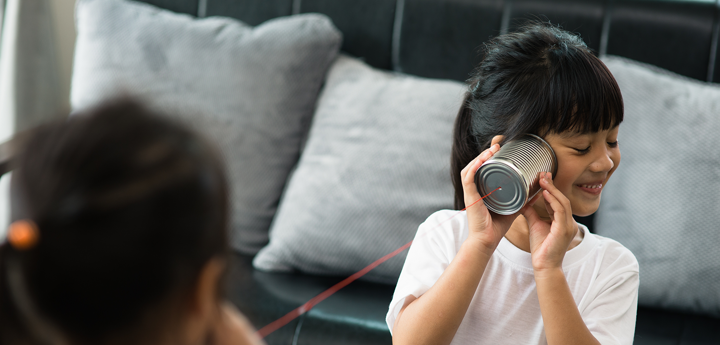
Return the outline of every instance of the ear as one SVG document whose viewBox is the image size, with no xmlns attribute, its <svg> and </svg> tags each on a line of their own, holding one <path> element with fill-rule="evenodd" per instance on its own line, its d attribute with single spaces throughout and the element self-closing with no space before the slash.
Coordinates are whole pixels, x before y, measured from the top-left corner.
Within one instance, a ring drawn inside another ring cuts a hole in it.
<svg viewBox="0 0 720 345">
<path fill-rule="evenodd" d="M 218 295 L 220 279 L 225 269 L 226 263 L 224 259 L 217 257 L 211 259 L 204 265 L 199 274 L 196 283 L 191 299 L 191 312 L 202 318 L 209 317 L 216 313 L 220 299 Z"/>
<path fill-rule="evenodd" d="M 220 297 L 218 294 L 221 275 L 223 274 L 226 264 L 224 258 L 214 257 L 204 264 L 200 271 L 194 284 L 190 289 L 186 296 L 184 326 L 182 327 L 184 339 L 190 343 L 198 343 L 203 339 L 208 336 L 209 332 L 217 321 L 218 316 L 220 312 Z"/>
<path fill-rule="evenodd" d="M 500 144 L 504 139 L 504 136 L 502 135 L 497 135 L 493 137 L 491 142 L 491 146 L 496 144 Z"/>
</svg>

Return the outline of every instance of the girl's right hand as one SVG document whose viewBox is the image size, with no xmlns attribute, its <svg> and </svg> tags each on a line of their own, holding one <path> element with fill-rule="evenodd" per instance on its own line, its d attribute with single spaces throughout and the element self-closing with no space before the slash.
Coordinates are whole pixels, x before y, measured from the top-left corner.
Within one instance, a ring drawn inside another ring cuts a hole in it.
<svg viewBox="0 0 720 345">
<path fill-rule="evenodd" d="M 491 213 L 480 199 L 485 196 L 479 194 L 475 181 L 475 174 L 482 164 L 491 158 L 500 148 L 500 144 L 494 144 L 469 163 L 461 172 L 461 176 L 464 193 L 464 198 L 469 225 L 469 237 L 479 241 L 488 255 L 492 254 L 502 238 L 507 232 L 514 221 L 521 212 L 512 215 L 502 215 Z"/>
</svg>

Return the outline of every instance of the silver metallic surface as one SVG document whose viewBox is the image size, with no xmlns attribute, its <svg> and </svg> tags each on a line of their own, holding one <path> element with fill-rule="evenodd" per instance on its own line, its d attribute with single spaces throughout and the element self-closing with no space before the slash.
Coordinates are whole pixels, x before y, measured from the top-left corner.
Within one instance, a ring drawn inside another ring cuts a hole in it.
<svg viewBox="0 0 720 345">
<path fill-rule="evenodd" d="M 555 153 L 548 143 L 538 136 L 531 134 L 527 134 L 503 145 L 499 151 L 479 168 L 475 175 L 475 182 L 479 193 L 483 196 L 493 192 L 483 200 L 489 210 L 502 215 L 509 215 L 517 212 L 540 191 L 539 172 L 551 172 L 554 179 L 557 169 L 557 159 Z"/>
</svg>

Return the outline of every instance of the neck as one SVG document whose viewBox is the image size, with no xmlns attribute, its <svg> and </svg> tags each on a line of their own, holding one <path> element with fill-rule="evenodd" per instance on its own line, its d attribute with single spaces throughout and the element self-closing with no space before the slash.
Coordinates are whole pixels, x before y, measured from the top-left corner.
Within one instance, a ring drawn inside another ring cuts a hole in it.
<svg viewBox="0 0 720 345">
<path fill-rule="evenodd" d="M 526 219 L 523 215 L 519 215 L 515 220 L 506 234 L 505 238 L 515 246 L 520 249 L 527 252 L 531 251 L 530 247 L 529 238 L 529 225 Z"/>
<path fill-rule="evenodd" d="M 518 248 L 526 252 L 531 252 L 531 249 L 529 239 L 529 224 L 527 220 L 523 215 L 519 215 L 515 220 L 506 234 L 505 237 L 508 241 Z M 584 232 L 578 230 L 568 248 L 568 251 L 580 244 L 584 236 Z M 538 213 L 541 218 L 550 222 L 550 219 L 546 213 Z M 579 226 L 575 228 L 579 230 Z"/>
</svg>

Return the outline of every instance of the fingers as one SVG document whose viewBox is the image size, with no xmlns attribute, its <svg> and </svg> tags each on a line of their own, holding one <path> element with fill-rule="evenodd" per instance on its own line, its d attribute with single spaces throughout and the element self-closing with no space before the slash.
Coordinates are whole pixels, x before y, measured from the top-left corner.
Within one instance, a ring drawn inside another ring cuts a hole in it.
<svg viewBox="0 0 720 345">
<path fill-rule="evenodd" d="M 550 173 L 544 173 L 540 178 L 540 185 L 543 189 L 543 196 L 548 213 L 552 220 L 558 219 L 563 220 L 567 210 L 569 207 L 569 201 L 554 185 Z M 558 218 L 555 216 L 561 216 Z"/>
<path fill-rule="evenodd" d="M 544 173 L 540 180 L 540 185 L 543 189 L 543 196 L 548 213 L 553 221 L 560 221 L 569 224 L 572 220 L 572 211 L 569 199 L 558 189 L 554 185 L 550 173 Z"/>
<path fill-rule="evenodd" d="M 539 221 L 541 221 L 541 219 L 535 210 L 529 202 L 528 205 L 525 206 L 521 212 L 530 224 L 533 224 Z"/>
<path fill-rule="evenodd" d="M 461 175 L 463 183 L 468 182 L 474 182 L 474 177 L 475 173 L 483 163 L 492 157 L 499 149 L 500 147 L 497 143 L 483 152 L 474 159 L 461 171 Z"/>
<path fill-rule="evenodd" d="M 523 207 L 520 212 L 522 214 L 523 214 L 533 208 L 533 206 L 536 202 L 541 196 L 541 193 L 536 193 Z"/>
<path fill-rule="evenodd" d="M 478 192 L 475 182 L 475 174 L 482 164 L 491 158 L 500 148 L 499 144 L 495 144 L 488 149 L 484 151 L 467 165 L 461 172 L 461 179 L 465 196 L 465 201 L 466 205 L 475 201 L 481 197 Z"/>
<path fill-rule="evenodd" d="M 541 195 L 541 193 L 537 193 L 523 208 L 521 211 L 522 214 L 526 219 L 530 227 L 531 232 L 536 229 L 545 229 L 544 233 L 545 232 L 549 231 L 549 222 L 541 217 L 534 208 L 533 206 L 537 200 Z"/>
</svg>

